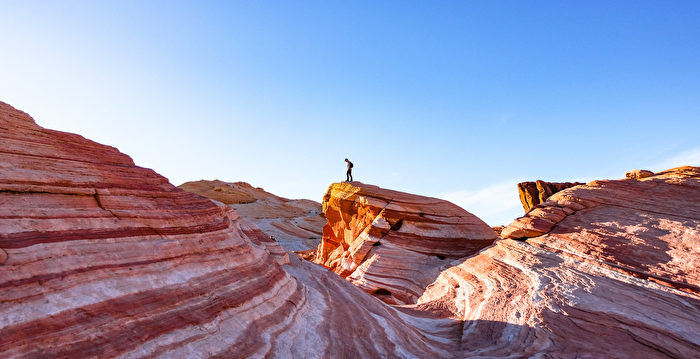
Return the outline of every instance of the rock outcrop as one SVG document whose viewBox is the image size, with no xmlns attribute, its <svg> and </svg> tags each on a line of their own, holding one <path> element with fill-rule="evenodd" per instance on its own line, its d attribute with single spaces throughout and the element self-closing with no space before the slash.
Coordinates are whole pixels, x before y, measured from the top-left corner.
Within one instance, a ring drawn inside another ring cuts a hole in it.
<svg viewBox="0 0 700 359">
<path fill-rule="evenodd" d="M 0 249 L 6 258 L 0 268 L 0 358 L 130 358 L 153 357 L 176 358 L 207 357 L 243 358 L 252 357 L 343 357 L 351 354 L 366 357 L 393 355 L 405 357 L 446 357 L 456 349 L 452 332 L 458 322 L 436 318 L 429 327 L 422 323 L 426 315 L 414 316 L 388 306 L 321 267 L 289 254 L 256 227 L 240 219 L 234 210 L 170 185 L 165 178 L 148 169 L 135 166 L 132 160 L 112 147 L 101 145 L 77 135 L 39 128 L 28 115 L 0 102 Z"/>
<path fill-rule="evenodd" d="M 446 269 L 421 297 L 416 308 L 450 313 L 464 322 L 459 349 L 454 357 L 507 358 L 696 358 L 700 352 L 700 297 L 618 272 L 592 262 L 584 261 L 566 253 L 547 250 L 522 242 L 506 239 L 497 241 L 495 245 Z"/>
<path fill-rule="evenodd" d="M 314 251 L 321 241 L 323 227 L 326 221 L 322 214 L 321 203 L 306 199 L 299 199 L 293 200 L 280 197 L 244 182 L 229 183 L 217 180 L 211 181 L 201 180 L 182 184 L 178 187 L 187 191 L 198 194 L 225 204 L 234 209 L 244 219 L 251 222 L 269 237 L 273 237 L 284 248 L 289 251 Z"/>
<path fill-rule="evenodd" d="M 328 222 L 323 229 L 323 239 L 317 250 L 315 261 L 327 267 L 360 287 L 390 303 L 414 303 L 424 290 L 439 274 L 449 260 L 471 255 L 491 244 L 497 237 L 496 232 L 479 218 L 448 201 L 384 189 L 358 182 L 345 183 L 335 183 L 330 186 L 322 202 L 323 210 Z"/>
<path fill-rule="evenodd" d="M 550 250 L 565 252 L 582 260 L 593 261 L 642 278 L 648 278 L 678 288 L 700 293 L 700 203 L 700 167 L 679 167 L 642 179 L 608 180 L 595 181 L 559 192 L 502 230 L 502 236 L 508 238 L 529 238 L 528 243 Z"/>
<path fill-rule="evenodd" d="M 629 171 L 625 173 L 626 178 L 631 179 L 640 179 L 652 176 L 654 175 L 654 172 L 646 170 L 642 170 L 636 169 L 635 170 Z"/>
<path fill-rule="evenodd" d="M 544 202 L 552 195 L 564 189 L 583 184 L 579 182 L 567 182 L 561 183 L 551 182 L 547 182 L 540 180 L 533 182 L 522 182 L 517 184 L 520 199 L 526 213 L 538 204 Z"/>
<path fill-rule="evenodd" d="M 478 234 L 483 226 L 468 215 L 457 222 L 456 209 L 432 199 L 376 189 L 364 200 L 353 200 L 352 185 L 340 190 L 337 215 L 345 224 L 326 229 L 354 239 L 369 226 L 377 227 L 366 234 L 385 233 L 376 247 L 398 247 L 361 266 L 376 267 L 414 259 L 392 255 L 412 253 L 435 258 L 441 269 L 413 305 L 389 306 L 326 269 L 286 252 L 250 221 L 242 220 L 234 209 L 174 187 L 155 172 L 134 165 L 130 158 L 114 149 L 74 135 L 40 128 L 29 116 L 0 102 L 0 358 L 209 358 L 339 358 L 343 357 L 456 358 L 468 357 L 617 358 L 696 358 L 700 352 L 700 297 L 698 293 L 699 167 L 681 167 L 639 180 L 599 181 L 561 191 L 538 208 L 559 207 L 566 215 L 546 232 L 523 241 L 504 239 L 465 258 L 472 251 L 458 241 L 451 228 L 465 225 Z M 416 275 L 416 270 L 404 265 L 402 275 Z M 400 227 L 392 212 L 406 214 Z M 452 254 L 443 240 L 457 246 Z M 387 204 L 372 217 L 382 200 Z M 560 217 L 554 209 L 548 220 Z"/>
</svg>

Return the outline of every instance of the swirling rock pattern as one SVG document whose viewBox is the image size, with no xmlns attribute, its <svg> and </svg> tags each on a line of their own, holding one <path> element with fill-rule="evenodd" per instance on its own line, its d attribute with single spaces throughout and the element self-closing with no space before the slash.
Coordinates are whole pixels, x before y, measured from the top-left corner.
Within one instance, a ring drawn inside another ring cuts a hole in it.
<svg viewBox="0 0 700 359">
<path fill-rule="evenodd" d="M 182 184 L 178 187 L 187 191 L 198 194 L 223 203 L 236 210 L 239 215 L 257 226 L 265 234 L 274 238 L 284 248 L 290 251 L 315 251 L 321 240 L 323 227 L 326 222 L 323 216 L 320 203 L 306 199 L 287 199 L 273 194 L 244 182 L 229 183 L 217 180 L 211 181 L 201 180 Z"/>
<path fill-rule="evenodd" d="M 544 211 L 554 226 L 526 242 L 505 239 L 468 257 L 473 247 L 458 247 L 452 255 L 439 238 L 459 245 L 449 228 L 461 225 L 457 209 L 424 199 L 417 201 L 383 189 L 384 198 L 367 196 L 363 201 L 337 201 L 340 209 L 327 229 L 352 239 L 376 222 L 379 243 L 405 230 L 415 235 L 396 239 L 394 246 L 430 257 L 443 252 L 445 259 L 436 258 L 436 279 L 423 290 L 416 289 L 416 304 L 391 307 L 322 267 L 288 253 L 250 221 L 240 218 L 234 209 L 176 188 L 153 171 L 135 166 L 128 156 L 79 136 L 40 128 L 28 115 L 0 102 L 0 358 L 373 358 L 384 357 L 417 358 L 501 357 L 506 358 L 696 358 L 700 352 L 700 299 L 697 290 L 697 168 L 679 168 L 637 181 L 603 181 L 564 191 L 543 207 L 556 205 L 560 210 Z M 388 255 L 374 257 L 371 267 L 404 259 Z M 429 252 L 420 242 L 423 235 L 433 244 Z M 466 216 L 467 228 L 482 226 Z M 371 203 L 387 210 L 384 217 Z M 407 213 L 407 217 L 395 217 L 390 212 Z M 357 195 L 347 188 L 347 200 Z M 399 228 L 396 220 L 408 217 Z"/>
<path fill-rule="evenodd" d="M 697 296 L 618 272 L 565 254 L 545 250 L 524 242 L 504 239 L 475 256 L 462 260 L 455 261 L 455 265 L 442 272 L 437 281 L 430 286 L 419 300 L 416 308 L 450 313 L 465 322 L 455 357 L 576 358 L 697 358 L 700 354 L 700 300 Z"/>
<path fill-rule="evenodd" d="M 340 357 L 347 356 L 380 357 L 389 354 L 405 357 L 433 356 L 446 357 L 454 351 L 453 336 L 454 320 L 436 319 L 423 329 L 418 324 L 429 319 L 409 315 L 388 306 L 326 270 L 296 257 L 291 257 L 252 224 L 240 219 L 234 210 L 171 186 L 166 179 L 151 170 L 135 166 L 130 157 L 77 135 L 42 129 L 26 114 L 0 102 L 0 245 L 3 262 L 0 266 L 0 358 L 121 358 L 154 357 L 177 358 L 206 357 L 236 358 L 259 357 Z M 358 334 L 349 339 L 348 332 Z"/>
<path fill-rule="evenodd" d="M 507 238 L 529 238 L 528 243 L 553 251 L 563 252 L 583 260 L 599 263 L 632 275 L 657 281 L 676 288 L 700 294 L 700 198 L 700 168 L 687 166 L 668 170 L 642 179 L 608 180 L 595 181 L 557 193 L 503 230 L 501 235 Z"/>
<path fill-rule="evenodd" d="M 494 230 L 476 216 L 447 201 L 384 189 L 358 182 L 346 183 L 335 183 L 330 186 L 322 202 L 323 210 L 328 222 L 323 229 L 323 238 L 316 255 L 316 262 L 324 265 L 369 292 L 378 296 L 388 303 L 399 304 L 414 303 L 428 284 L 435 280 L 448 259 L 454 259 L 473 254 L 492 243 L 497 236 Z"/>
</svg>

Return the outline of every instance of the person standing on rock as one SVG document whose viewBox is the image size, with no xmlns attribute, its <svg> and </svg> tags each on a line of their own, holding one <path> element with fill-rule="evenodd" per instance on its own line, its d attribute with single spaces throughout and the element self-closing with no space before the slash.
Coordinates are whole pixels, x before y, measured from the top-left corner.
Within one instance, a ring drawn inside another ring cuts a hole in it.
<svg viewBox="0 0 700 359">
<path fill-rule="evenodd" d="M 347 162 L 347 163 L 346 182 L 350 182 L 353 181 L 352 174 L 353 163 L 346 158 L 345 157 L 345 162 Z"/>
</svg>

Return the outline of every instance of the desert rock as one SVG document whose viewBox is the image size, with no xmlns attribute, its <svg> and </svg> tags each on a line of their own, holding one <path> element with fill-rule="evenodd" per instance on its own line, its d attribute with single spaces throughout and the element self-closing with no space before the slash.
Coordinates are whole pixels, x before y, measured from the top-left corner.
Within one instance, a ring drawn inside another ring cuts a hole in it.
<svg viewBox="0 0 700 359">
<path fill-rule="evenodd" d="M 324 213 L 328 221 L 323 230 L 323 240 L 318 249 L 315 260 L 369 292 L 377 295 L 389 303 L 413 303 L 450 260 L 474 254 L 494 241 L 497 236 L 496 232 L 479 218 L 451 203 L 443 200 L 384 189 L 358 182 L 346 183 L 335 183 L 330 186 L 322 202 Z"/>
<path fill-rule="evenodd" d="M 640 180 L 607 180 L 595 181 L 559 192 L 521 218 L 517 219 L 502 231 L 502 236 L 509 238 L 529 238 L 528 243 L 551 250 L 571 254 L 582 260 L 600 262 L 611 268 L 643 278 L 649 278 L 679 289 L 700 293 L 700 199 L 700 168 L 687 166 L 668 170 Z"/>
<path fill-rule="evenodd" d="M 652 176 L 654 175 L 654 172 L 646 170 L 642 170 L 636 169 L 635 170 L 629 171 L 625 173 L 626 178 L 631 179 L 640 179 Z"/>
<path fill-rule="evenodd" d="M 320 203 L 306 199 L 299 199 L 293 200 L 277 196 L 262 189 L 243 182 L 230 183 L 217 180 L 211 181 L 202 180 L 182 184 L 178 187 L 187 191 L 192 192 L 223 203 L 234 209 L 240 216 L 253 223 L 268 236 L 273 238 L 289 251 L 309 251 L 316 248 L 320 243 L 322 235 L 322 228 L 326 221 L 322 214 Z"/>
<path fill-rule="evenodd" d="M 533 182 L 522 182 L 517 185 L 521 202 L 525 211 L 526 212 L 532 209 L 536 205 L 545 201 L 553 194 L 565 189 L 578 185 L 583 184 L 579 182 L 567 182 L 561 183 L 551 182 L 547 182 L 540 180 Z"/>
<path fill-rule="evenodd" d="M 353 353 L 365 357 L 378 357 L 393 353 L 401 357 L 445 356 L 454 351 L 456 341 L 444 339 L 459 323 L 441 318 L 424 325 L 425 315 L 414 316 L 389 307 L 329 271 L 287 253 L 253 224 L 239 218 L 235 210 L 170 185 L 165 178 L 148 169 L 135 166 L 132 160 L 112 147 L 101 145 L 77 135 L 40 128 L 28 115 L 0 102 L 0 247 L 8 254 L 4 265 L 0 265 L 0 358 L 131 358 L 152 357 L 175 358 L 206 357 L 246 358 L 251 357 L 343 357 Z"/>
<path fill-rule="evenodd" d="M 352 239 L 372 225 L 366 236 L 386 233 L 376 241 L 394 249 L 386 255 L 371 255 L 373 262 L 362 266 L 386 266 L 385 273 L 411 275 L 431 264 L 414 258 L 440 256 L 434 280 L 424 288 L 414 287 L 417 304 L 390 306 L 326 269 L 289 253 L 234 209 L 177 188 L 155 172 L 134 165 L 130 158 L 114 149 L 71 134 L 39 128 L 28 115 L 0 102 L 0 248 L 8 255 L 0 269 L 0 358 L 192 358 L 242 358 L 257 357 L 288 358 L 397 357 L 401 358 L 524 357 L 571 358 L 696 358 L 700 350 L 700 298 L 697 293 L 698 227 L 698 167 L 679 167 L 642 180 L 598 181 L 563 191 L 541 204 L 535 218 L 554 223 L 547 233 L 523 241 L 503 239 L 475 253 L 458 241 L 450 228 L 465 226 L 491 242 L 496 232 L 459 210 L 433 199 L 362 185 L 365 200 L 343 184 L 327 202 L 335 225 L 326 229 Z M 400 259 L 408 264 L 391 269 Z M 456 248 L 451 254 L 445 241 Z"/>
</svg>

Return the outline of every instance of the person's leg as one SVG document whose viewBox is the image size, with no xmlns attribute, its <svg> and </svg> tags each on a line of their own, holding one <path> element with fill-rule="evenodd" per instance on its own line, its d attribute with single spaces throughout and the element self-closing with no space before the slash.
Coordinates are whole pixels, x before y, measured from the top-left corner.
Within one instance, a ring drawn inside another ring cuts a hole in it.
<svg viewBox="0 0 700 359">
<path fill-rule="evenodd" d="M 349 178 L 350 174 L 350 173 L 348 170 L 346 173 L 346 182 L 350 182 L 349 181 L 350 176 Z"/>
<path fill-rule="evenodd" d="M 352 172 L 350 171 L 348 173 L 349 175 L 349 179 L 350 177 L 349 181 L 353 181 Z"/>
</svg>

